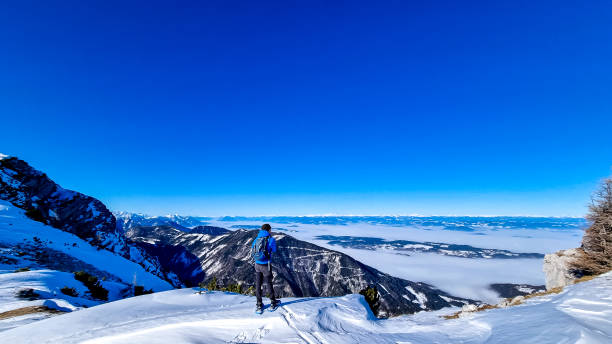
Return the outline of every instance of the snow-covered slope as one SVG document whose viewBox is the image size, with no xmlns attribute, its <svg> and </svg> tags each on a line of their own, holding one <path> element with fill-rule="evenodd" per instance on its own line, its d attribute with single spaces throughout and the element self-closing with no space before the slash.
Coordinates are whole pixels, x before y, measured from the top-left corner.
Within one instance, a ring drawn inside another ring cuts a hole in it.
<svg viewBox="0 0 612 344">
<path fill-rule="evenodd" d="M 62 312 L 76 311 L 82 307 L 91 307 L 105 302 L 88 297 L 88 289 L 70 273 L 46 269 L 20 272 L 9 271 L 5 270 L 6 265 L 1 265 L 0 270 L 0 331 L 47 318 L 53 315 L 43 310 L 47 309 Z M 101 281 L 102 286 L 109 291 L 109 300 L 116 300 L 122 298 L 122 290 L 127 287 L 124 283 L 109 281 Z M 60 292 L 63 287 L 72 288 L 76 291 L 76 296 L 70 296 Z M 20 297 L 19 292 L 32 290 L 32 297 Z M 40 307 L 36 310 L 26 310 L 34 307 Z M 20 310 L 23 315 L 16 314 L 16 310 Z M 10 315 L 4 312 L 13 312 Z"/>
<path fill-rule="evenodd" d="M 140 265 L 111 252 L 92 245 L 88 242 L 79 238 L 75 235 L 32 220 L 25 215 L 23 210 L 15 207 L 5 201 L 0 200 L 0 244 L 7 246 L 41 247 L 61 252 L 67 255 L 84 262 L 98 269 L 109 273 L 125 283 L 130 284 L 135 281 L 140 285 L 159 291 L 173 289 L 169 283 L 148 272 Z"/>
<path fill-rule="evenodd" d="M 285 299 L 283 306 L 274 313 L 266 312 L 261 316 L 253 314 L 254 297 L 217 292 L 200 295 L 189 289 L 176 290 L 122 300 L 59 316 L 0 333 L 0 342 L 11 343 L 205 343 L 260 343 L 523 343 L 612 343 L 612 272 L 593 280 L 568 287 L 560 294 L 531 299 L 519 306 L 476 313 L 454 320 L 440 319 L 441 312 L 426 312 L 383 320 L 375 319 L 360 295 L 330 298 Z"/>
<path fill-rule="evenodd" d="M 0 331 L 36 321 L 49 317 L 51 311 L 70 312 L 81 308 L 94 306 L 104 302 L 92 298 L 84 284 L 76 280 L 72 272 L 82 270 L 98 277 L 102 287 L 109 291 L 108 300 L 112 301 L 132 295 L 132 283 L 142 285 L 147 289 L 162 291 L 172 289 L 170 284 L 147 271 L 142 266 L 115 253 L 93 245 L 75 235 L 30 219 L 24 214 L 24 210 L 18 208 L 5 201 L 0 200 Z M 76 293 L 74 297 L 60 292 L 63 287 L 73 288 Z"/>
</svg>

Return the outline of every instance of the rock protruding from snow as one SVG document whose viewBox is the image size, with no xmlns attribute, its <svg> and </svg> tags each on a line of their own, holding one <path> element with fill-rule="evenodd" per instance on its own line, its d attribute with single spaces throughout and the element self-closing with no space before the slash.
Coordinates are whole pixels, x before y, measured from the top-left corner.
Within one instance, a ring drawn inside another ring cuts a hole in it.
<svg viewBox="0 0 612 344">
<path fill-rule="evenodd" d="M 525 297 L 523 296 L 517 296 L 511 299 L 506 299 L 502 301 L 502 302 L 497 305 L 500 307 L 506 307 L 515 306 L 521 304 L 525 299 Z"/>
<path fill-rule="evenodd" d="M 570 249 L 566 250 L 562 250 L 551 254 L 547 254 L 544 259 L 543 271 L 546 273 L 546 289 L 549 290 L 553 288 L 564 287 L 572 283 L 576 277 L 572 274 L 570 264 L 574 260 L 578 257 L 579 253 L 577 249 Z"/>
</svg>

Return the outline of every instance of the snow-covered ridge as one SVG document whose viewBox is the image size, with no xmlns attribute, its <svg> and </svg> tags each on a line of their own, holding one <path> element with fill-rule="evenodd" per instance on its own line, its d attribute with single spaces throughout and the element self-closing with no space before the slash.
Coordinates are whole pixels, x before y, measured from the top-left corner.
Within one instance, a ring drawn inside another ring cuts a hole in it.
<svg viewBox="0 0 612 344">
<path fill-rule="evenodd" d="M 194 227 L 206 225 L 211 218 L 175 215 L 157 216 L 150 216 L 145 214 L 124 212 L 120 211 L 121 212 L 113 212 L 114 216 L 116 217 L 118 226 L 124 231 L 126 231 L 136 226 L 156 226 L 169 225 L 187 232 Z"/>
<path fill-rule="evenodd" d="M 567 287 L 562 293 L 531 299 L 518 306 L 481 312 L 452 320 L 444 320 L 439 316 L 448 312 L 424 312 L 413 315 L 381 320 L 373 317 L 361 295 L 330 298 L 304 298 L 284 299 L 281 307 L 275 313 L 266 312 L 261 316 L 253 314 L 255 301 L 253 297 L 217 292 L 200 295 L 189 289 L 176 290 L 122 300 L 27 325 L 0 333 L 0 342 L 39 343 L 165 343 L 250 343 L 254 342 L 277 343 L 456 343 L 535 343 L 539 344 L 578 343 L 611 343 L 612 337 L 612 272 L 589 281 Z"/>
<path fill-rule="evenodd" d="M 92 297 L 85 285 L 75 279 L 73 272 L 83 270 L 97 277 L 102 286 L 109 292 L 108 300 L 112 301 L 133 295 L 133 284 L 141 285 L 148 290 L 162 291 L 172 289 L 170 284 L 147 271 L 144 267 L 117 254 L 93 245 L 75 235 L 33 220 L 26 216 L 22 210 L 5 201 L 0 200 L 0 314 L 0 331 L 50 317 L 49 309 L 62 312 L 76 311 L 83 307 L 90 307 L 105 302 Z M 74 288 L 75 296 L 65 294 L 61 288 Z M 20 296 L 23 292 L 27 292 L 28 297 Z M 24 311 L 26 315 L 14 316 Z M 39 310 L 28 310 L 36 307 Z"/>
<path fill-rule="evenodd" d="M 5 201 L 0 200 L 0 244 L 11 246 L 35 242 L 43 242 L 48 248 L 65 253 L 75 258 L 88 263 L 101 270 L 106 271 L 117 277 L 125 283 L 130 284 L 135 280 L 140 284 L 158 291 L 172 289 L 171 285 L 160 278 L 151 274 L 138 264 L 107 250 L 102 250 L 75 235 L 32 220 L 25 215 L 23 210 L 15 207 Z"/>
<path fill-rule="evenodd" d="M 7 201 L 15 206 L 25 210 L 31 218 L 67 232 L 72 233 L 93 244 L 125 256 L 129 253 L 124 239 L 117 231 L 115 218 L 101 201 L 75 191 L 64 189 L 50 179 L 43 173 L 33 168 L 24 161 L 14 158 L 0 160 L 0 199 Z"/>
</svg>

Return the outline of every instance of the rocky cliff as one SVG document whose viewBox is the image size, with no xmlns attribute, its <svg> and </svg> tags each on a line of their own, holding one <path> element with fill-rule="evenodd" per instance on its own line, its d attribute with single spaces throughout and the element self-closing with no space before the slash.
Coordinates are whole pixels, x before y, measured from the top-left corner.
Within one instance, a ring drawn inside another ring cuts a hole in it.
<svg viewBox="0 0 612 344">
<path fill-rule="evenodd" d="M 73 234 L 97 246 L 110 250 L 123 256 L 129 255 L 129 250 L 124 238 L 116 229 L 116 221 L 114 216 L 99 200 L 75 191 L 65 189 L 55 183 L 43 173 L 33 168 L 23 161 L 13 157 L 0 159 L 0 199 L 8 201 L 14 205 L 25 210 L 27 215 L 33 219 Z"/>
<path fill-rule="evenodd" d="M 0 199 L 7 201 L 17 207 L 25 210 L 27 215 L 32 219 L 73 234 L 87 241 L 94 246 L 111 251 L 121 256 L 129 259 L 141 265 L 148 271 L 170 282 L 175 286 L 181 285 L 177 276 L 162 269 L 162 265 L 157 257 L 149 255 L 147 251 L 137 246 L 129 246 L 123 233 L 117 225 L 116 219 L 103 203 L 94 198 L 75 191 L 65 189 L 51 180 L 46 174 L 35 169 L 24 161 L 17 158 L 0 155 Z"/>
</svg>

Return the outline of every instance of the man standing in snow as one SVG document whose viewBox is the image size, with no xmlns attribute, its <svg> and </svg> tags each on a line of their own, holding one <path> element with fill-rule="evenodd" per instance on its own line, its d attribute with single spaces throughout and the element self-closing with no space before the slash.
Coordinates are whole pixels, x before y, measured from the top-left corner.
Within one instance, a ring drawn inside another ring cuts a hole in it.
<svg viewBox="0 0 612 344">
<path fill-rule="evenodd" d="M 256 309 L 256 313 L 260 314 L 263 312 L 262 289 L 262 278 L 266 282 L 271 302 L 270 311 L 273 311 L 277 309 L 280 301 L 275 298 L 272 281 L 273 277 L 271 267 L 270 258 L 272 253 L 276 251 L 276 244 L 275 240 L 270 234 L 271 226 L 268 224 L 264 224 L 253 242 L 251 249 L 251 255 L 255 264 L 255 279 L 256 283 L 255 290 L 257 302 Z"/>
</svg>

